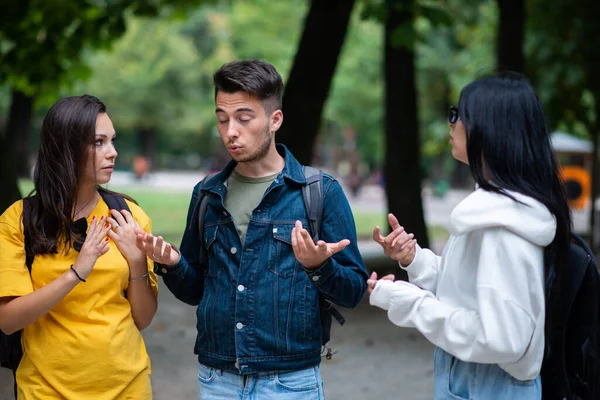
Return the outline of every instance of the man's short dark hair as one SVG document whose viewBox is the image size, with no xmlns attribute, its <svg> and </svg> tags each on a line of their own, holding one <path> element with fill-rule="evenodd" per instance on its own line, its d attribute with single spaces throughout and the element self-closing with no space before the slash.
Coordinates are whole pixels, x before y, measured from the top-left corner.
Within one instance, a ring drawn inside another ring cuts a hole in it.
<svg viewBox="0 0 600 400">
<path fill-rule="evenodd" d="M 282 107 L 282 101 L 283 83 L 281 77 L 272 64 L 259 60 L 243 60 L 230 62 L 225 64 L 214 74 L 213 79 L 215 87 L 215 99 L 218 92 L 233 93 L 240 91 L 246 92 L 263 102 L 263 106 L 267 114 L 269 114 Z"/>
</svg>

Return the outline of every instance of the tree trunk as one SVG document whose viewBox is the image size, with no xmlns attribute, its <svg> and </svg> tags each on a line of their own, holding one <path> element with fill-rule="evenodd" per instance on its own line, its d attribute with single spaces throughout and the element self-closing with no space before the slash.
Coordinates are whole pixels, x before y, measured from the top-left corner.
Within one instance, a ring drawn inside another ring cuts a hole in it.
<svg viewBox="0 0 600 400">
<path fill-rule="evenodd" d="M 150 170 L 154 170 L 156 166 L 156 160 L 157 138 L 156 131 L 152 128 L 144 128 L 140 130 L 140 139 L 142 151 L 143 156 L 149 164 Z"/>
<path fill-rule="evenodd" d="M 303 164 L 310 164 L 312 160 L 313 148 L 320 127 L 323 108 L 326 101 L 341 50 L 346 34 L 355 0 L 312 0 L 310 9 L 307 15 L 303 33 L 285 89 L 283 100 L 284 122 L 276 140 L 288 146 L 298 160 Z"/>
<path fill-rule="evenodd" d="M 591 178 L 590 221 L 590 235 L 589 242 L 591 249 L 595 254 L 598 250 L 598 233 L 596 228 L 597 220 L 596 200 L 600 191 L 599 178 L 600 180 L 600 164 L 598 156 L 599 146 L 600 124 L 598 116 L 600 116 L 600 77 L 598 77 L 597 72 L 600 67 L 600 61 L 596 58 L 589 62 L 588 68 L 589 80 L 590 81 L 589 88 L 592 92 L 594 96 L 594 109 L 596 117 L 591 127 L 590 131 L 593 143 L 593 152 Z"/>
<path fill-rule="evenodd" d="M 422 170 L 420 164 L 420 147 L 415 80 L 414 43 L 410 46 L 395 47 L 392 42 L 393 32 L 400 27 L 413 26 L 414 0 L 386 0 L 388 13 L 385 29 L 385 128 L 386 142 L 384 174 L 388 208 L 398 219 L 408 232 L 413 232 L 420 245 L 424 247 L 429 245 L 428 236 L 423 213 L 421 191 Z"/>
<path fill-rule="evenodd" d="M 598 248 L 598 238 L 597 231 L 595 227 L 597 223 L 596 218 L 597 217 L 596 212 L 595 201 L 598 195 L 598 174 L 599 170 L 598 161 L 598 135 L 597 131 L 592 132 L 593 146 L 593 153 L 591 177 L 591 191 L 589 225 L 590 229 L 589 244 L 595 255 Z M 600 109 L 600 107 L 596 107 L 596 109 Z"/>
<path fill-rule="evenodd" d="M 499 25 L 497 39 L 497 62 L 499 70 L 507 70 L 524 73 L 525 67 L 525 60 L 523 50 L 525 22 L 525 0 L 498 0 L 499 14 Z"/>
<path fill-rule="evenodd" d="M 13 89 L 11 95 L 11 102 L 7 124 L 5 137 L 7 146 L 11 146 L 11 151 L 13 155 L 14 170 L 18 177 L 28 178 L 31 176 L 30 155 L 30 132 L 34 101 L 34 97 Z"/>
<path fill-rule="evenodd" d="M 0 215 L 14 202 L 21 198 L 21 195 L 18 186 L 17 176 L 14 167 L 13 154 L 8 145 L 8 141 L 5 134 L 4 137 L 0 135 L 0 167 L 3 171 L 0 175 L 0 186 L 3 190 L 0 190 Z"/>
</svg>

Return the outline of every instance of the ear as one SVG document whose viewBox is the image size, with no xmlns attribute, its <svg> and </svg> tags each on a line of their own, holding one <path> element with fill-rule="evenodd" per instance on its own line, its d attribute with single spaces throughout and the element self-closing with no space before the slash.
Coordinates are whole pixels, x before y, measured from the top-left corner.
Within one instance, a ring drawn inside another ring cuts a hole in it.
<svg viewBox="0 0 600 400">
<path fill-rule="evenodd" d="M 276 110 L 271 114 L 269 118 L 270 128 L 271 132 L 275 132 L 280 128 L 283 121 L 283 115 L 282 111 L 279 109 L 277 110 Z"/>
</svg>

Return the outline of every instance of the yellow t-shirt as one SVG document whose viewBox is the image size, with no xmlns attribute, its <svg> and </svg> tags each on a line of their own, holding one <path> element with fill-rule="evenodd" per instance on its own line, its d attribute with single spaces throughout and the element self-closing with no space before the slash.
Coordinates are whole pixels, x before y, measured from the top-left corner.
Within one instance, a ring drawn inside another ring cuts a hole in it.
<svg viewBox="0 0 600 400">
<path fill-rule="evenodd" d="M 60 399 L 137 399 L 144 400 L 152 398 L 150 379 L 150 360 L 141 334 L 134 323 L 129 302 L 125 296 L 129 277 L 128 263 L 111 240 L 109 251 L 98 259 L 86 282 L 81 282 L 62 300 L 46 314 L 23 330 L 24 355 L 17 371 L 18 396 L 19 400 Z M 21 218 L 22 212 L 22 201 L 18 201 L 5 211 L 0 218 L 0 297 L 26 295 L 59 277 L 75 262 L 78 252 L 72 249 L 66 254 L 36 255 L 33 263 L 31 277 L 25 263 L 24 238 Z M 147 232 L 151 232 L 151 221 L 140 207 L 128 201 L 131 212 L 138 224 Z M 89 227 L 93 216 L 110 216 L 107 206 L 101 198 L 87 219 Z M 157 283 L 152 260 L 148 259 L 148 267 L 152 289 L 158 295 Z"/>
</svg>

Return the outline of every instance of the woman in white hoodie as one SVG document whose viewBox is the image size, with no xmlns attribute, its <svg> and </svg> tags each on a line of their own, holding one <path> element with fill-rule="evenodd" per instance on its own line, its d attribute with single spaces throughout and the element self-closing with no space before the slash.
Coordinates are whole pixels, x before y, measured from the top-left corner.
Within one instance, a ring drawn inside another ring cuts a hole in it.
<svg viewBox="0 0 600 400">
<path fill-rule="evenodd" d="M 441 257 L 426 249 L 420 248 L 411 234 L 407 234 L 392 214 L 388 217 L 393 231 L 385 237 L 375 227 L 373 239 L 381 244 L 386 254 L 397 261 L 407 271 L 410 282 L 395 281 L 392 275 L 379 279 L 374 273 L 369 281 L 370 303 L 387 310 L 389 319 L 396 325 L 416 328 L 436 346 L 434 361 L 434 399 L 541 399 L 540 370 L 544 354 L 545 304 L 545 265 L 562 265 L 568 251 L 571 220 L 564 190 L 553 153 L 541 105 L 529 83 L 516 74 L 479 78 L 461 91 L 458 107 L 449 109 L 450 139 L 453 158 L 468 164 L 478 188 L 452 210 L 449 227 L 450 236 Z"/>
</svg>

